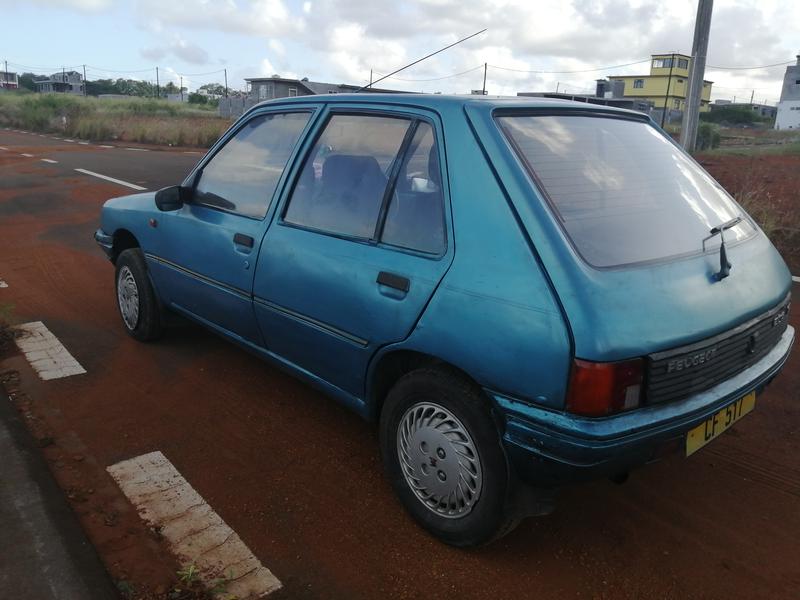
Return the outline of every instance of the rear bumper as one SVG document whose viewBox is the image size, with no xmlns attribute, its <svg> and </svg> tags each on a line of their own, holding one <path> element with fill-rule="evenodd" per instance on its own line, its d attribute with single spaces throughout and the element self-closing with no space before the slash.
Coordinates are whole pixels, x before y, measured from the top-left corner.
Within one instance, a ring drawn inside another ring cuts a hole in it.
<svg viewBox="0 0 800 600">
<path fill-rule="evenodd" d="M 732 378 L 710 389 L 682 401 L 647 407 L 608 418 L 584 418 L 531 405 L 493 392 L 489 393 L 506 418 L 504 444 L 515 471 L 527 482 L 541 486 L 554 486 L 566 483 L 615 475 L 657 459 L 671 451 L 683 448 L 686 432 L 729 404 L 754 390 L 758 393 L 775 377 L 787 360 L 795 339 L 795 330 L 789 326 L 773 349 L 761 360 Z"/>
<path fill-rule="evenodd" d="M 112 256 L 113 241 L 113 237 L 105 233 L 102 229 L 97 229 L 94 235 L 94 239 L 103 250 L 110 260 Z"/>
</svg>

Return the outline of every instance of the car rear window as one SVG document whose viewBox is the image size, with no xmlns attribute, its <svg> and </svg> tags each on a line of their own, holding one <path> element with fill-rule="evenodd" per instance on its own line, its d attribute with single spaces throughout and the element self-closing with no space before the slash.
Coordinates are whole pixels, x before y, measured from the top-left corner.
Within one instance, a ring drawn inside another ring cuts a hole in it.
<svg viewBox="0 0 800 600">
<path fill-rule="evenodd" d="M 598 267 L 613 267 L 702 252 L 704 239 L 712 228 L 743 214 L 734 201 L 707 173 L 655 128 L 643 121 L 588 115 L 527 115 L 497 117 L 500 127 L 544 194 L 576 249 L 589 264 Z M 747 219 L 725 232 L 726 243 L 746 239 L 756 230 Z M 719 247 L 718 236 L 705 243 L 706 252 Z"/>
</svg>

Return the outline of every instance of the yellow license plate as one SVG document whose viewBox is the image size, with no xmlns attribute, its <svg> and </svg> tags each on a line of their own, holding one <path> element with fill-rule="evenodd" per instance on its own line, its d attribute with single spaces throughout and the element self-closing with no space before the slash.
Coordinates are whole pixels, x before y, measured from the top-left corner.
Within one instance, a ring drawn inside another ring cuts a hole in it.
<svg viewBox="0 0 800 600">
<path fill-rule="evenodd" d="M 686 456 L 691 455 L 724 432 L 740 419 L 754 409 L 756 397 L 755 391 L 745 396 L 710 417 L 703 423 L 688 432 L 686 443 Z"/>
</svg>

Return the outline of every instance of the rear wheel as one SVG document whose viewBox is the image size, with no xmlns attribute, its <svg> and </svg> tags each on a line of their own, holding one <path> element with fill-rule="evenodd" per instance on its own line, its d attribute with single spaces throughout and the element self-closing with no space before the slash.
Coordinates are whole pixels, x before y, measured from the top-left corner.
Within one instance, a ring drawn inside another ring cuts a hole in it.
<svg viewBox="0 0 800 600">
<path fill-rule="evenodd" d="M 144 257 L 139 248 L 126 249 L 118 255 L 116 262 L 116 291 L 119 311 L 126 332 L 139 341 L 150 341 L 158 338 L 162 332 L 161 314 L 157 299 L 148 275 Z"/>
<path fill-rule="evenodd" d="M 427 368 L 414 371 L 402 377 L 389 392 L 381 415 L 380 434 L 384 467 L 399 498 L 416 521 L 444 542 L 458 546 L 472 546 L 486 543 L 509 532 L 515 524 L 508 511 L 509 473 L 499 434 L 486 403 L 479 389 L 460 375 L 447 369 Z"/>
</svg>

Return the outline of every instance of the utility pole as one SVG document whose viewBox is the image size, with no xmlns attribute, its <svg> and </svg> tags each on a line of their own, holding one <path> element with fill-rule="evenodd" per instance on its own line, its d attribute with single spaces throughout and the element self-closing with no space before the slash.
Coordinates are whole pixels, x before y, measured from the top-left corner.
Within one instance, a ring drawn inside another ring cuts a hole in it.
<svg viewBox="0 0 800 600">
<path fill-rule="evenodd" d="M 557 94 L 559 90 L 560 82 L 557 82 L 556 91 L 555 89 L 556 94 Z"/>
<path fill-rule="evenodd" d="M 156 67 L 156 94 L 159 99 L 160 97 L 160 90 L 159 73 L 159 69 L 160 68 Z"/>
<path fill-rule="evenodd" d="M 228 89 L 227 74 L 227 70 L 225 67 L 224 72 L 225 92 L 225 96 L 227 99 L 228 95 Z"/>
<path fill-rule="evenodd" d="M 696 142 L 698 123 L 707 53 L 713 4 L 713 0 L 699 0 L 694 34 L 686 111 L 684 113 L 681 131 L 681 144 L 688 153 L 694 151 Z"/>
<path fill-rule="evenodd" d="M 371 88 L 373 79 L 373 69 L 370 70 L 370 75 L 368 88 Z"/>
<path fill-rule="evenodd" d="M 486 81 L 487 75 L 488 63 L 484 62 L 484 73 L 483 82 L 482 95 L 486 95 Z"/>
<path fill-rule="evenodd" d="M 751 105 L 753 104 L 754 94 L 754 90 L 752 90 L 751 93 L 750 103 Z"/>
<path fill-rule="evenodd" d="M 87 66 L 83 65 L 83 94 L 85 98 L 87 94 L 87 84 L 86 71 L 86 67 Z"/>
<path fill-rule="evenodd" d="M 670 62 L 670 69 L 668 77 L 668 84 L 667 86 L 664 104 L 664 108 L 662 112 L 661 125 L 662 130 L 665 122 L 665 118 L 668 108 L 669 94 L 672 76 L 675 60 L 675 54 L 672 52 Z"/>
<path fill-rule="evenodd" d="M 183 101 L 183 78 L 184 77 L 180 76 L 180 97 L 182 103 Z"/>
</svg>

